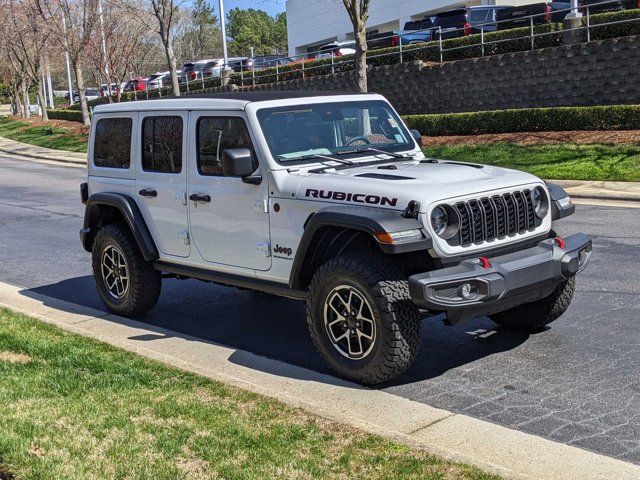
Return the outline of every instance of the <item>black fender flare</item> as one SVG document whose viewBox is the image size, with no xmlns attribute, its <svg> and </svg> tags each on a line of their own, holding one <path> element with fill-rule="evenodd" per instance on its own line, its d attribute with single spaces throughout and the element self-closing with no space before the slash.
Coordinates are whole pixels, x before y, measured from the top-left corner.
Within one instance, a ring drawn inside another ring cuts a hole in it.
<svg viewBox="0 0 640 480">
<path fill-rule="evenodd" d="M 433 247 L 432 238 L 417 219 L 403 217 L 400 211 L 378 208 L 355 206 L 332 206 L 323 208 L 310 215 L 305 224 L 304 231 L 298 246 L 291 270 L 289 284 L 291 288 L 299 288 L 303 264 L 314 236 L 319 229 L 329 226 L 342 228 L 365 232 L 372 237 L 383 252 L 387 254 L 396 254 L 429 249 Z M 399 244 L 380 243 L 374 233 L 383 232 L 390 233 L 410 230 L 419 229 L 423 235 L 422 239 Z"/>
<path fill-rule="evenodd" d="M 553 183 L 547 182 L 546 183 L 550 196 L 550 205 L 553 221 L 562 219 L 575 213 L 575 205 L 570 203 L 568 204 L 560 202 L 570 196 L 569 195 L 562 186 Z"/>
<path fill-rule="evenodd" d="M 136 242 L 143 256 L 146 261 L 156 261 L 159 257 L 157 248 L 151 234 L 140 210 L 134 199 L 127 195 L 118 193 L 102 192 L 89 196 L 86 203 L 84 219 L 84 227 L 80 233 L 82 243 L 85 250 L 90 251 L 93 244 L 93 239 L 95 235 L 95 227 L 98 223 L 100 219 L 100 206 L 106 206 L 113 207 L 120 211 Z"/>
</svg>

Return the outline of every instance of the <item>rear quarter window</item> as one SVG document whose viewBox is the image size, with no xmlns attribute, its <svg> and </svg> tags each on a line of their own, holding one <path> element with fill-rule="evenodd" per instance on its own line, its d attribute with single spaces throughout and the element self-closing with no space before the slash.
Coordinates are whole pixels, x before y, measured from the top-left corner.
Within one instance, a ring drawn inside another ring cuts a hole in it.
<svg viewBox="0 0 640 480">
<path fill-rule="evenodd" d="M 94 138 L 93 153 L 93 162 L 96 167 L 100 167 L 122 169 L 128 169 L 130 165 L 132 126 L 132 118 L 105 118 L 97 121 Z"/>
</svg>

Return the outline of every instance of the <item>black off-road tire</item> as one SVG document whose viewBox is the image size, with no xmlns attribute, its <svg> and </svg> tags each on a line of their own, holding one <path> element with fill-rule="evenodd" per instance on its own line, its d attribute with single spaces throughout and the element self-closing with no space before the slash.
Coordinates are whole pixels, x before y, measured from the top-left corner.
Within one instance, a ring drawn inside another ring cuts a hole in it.
<svg viewBox="0 0 640 480">
<path fill-rule="evenodd" d="M 522 305 L 500 313 L 492 315 L 491 319 L 498 324 L 510 329 L 528 332 L 535 332 L 559 318 L 568 308 L 572 300 L 575 290 L 575 276 L 568 280 L 558 284 L 552 294 L 540 300 Z"/>
<path fill-rule="evenodd" d="M 116 314 L 128 317 L 134 317 L 142 315 L 154 307 L 158 300 L 161 289 L 161 273 L 153 268 L 152 264 L 144 259 L 135 240 L 127 227 L 122 224 L 111 224 L 103 227 L 96 233 L 92 250 L 92 267 L 98 293 L 108 310 Z M 121 299 L 114 298 L 109 292 L 101 271 L 102 255 L 105 249 L 112 245 L 116 246 L 124 255 L 130 279 L 128 289 Z"/>
<path fill-rule="evenodd" d="M 364 385 L 373 385 L 389 381 L 406 371 L 416 358 L 420 343 L 420 318 L 418 310 L 410 298 L 407 279 L 397 267 L 383 257 L 364 254 L 353 254 L 332 259 L 321 266 L 314 275 L 309 288 L 309 297 L 306 303 L 308 327 L 315 347 L 329 368 L 338 376 Z M 354 288 L 365 297 L 370 306 L 376 325 L 376 340 L 372 342 L 371 352 L 365 357 L 360 359 L 348 358 L 339 352 L 334 346 L 325 327 L 324 318 L 325 302 L 333 289 L 341 285 L 347 285 Z"/>
</svg>

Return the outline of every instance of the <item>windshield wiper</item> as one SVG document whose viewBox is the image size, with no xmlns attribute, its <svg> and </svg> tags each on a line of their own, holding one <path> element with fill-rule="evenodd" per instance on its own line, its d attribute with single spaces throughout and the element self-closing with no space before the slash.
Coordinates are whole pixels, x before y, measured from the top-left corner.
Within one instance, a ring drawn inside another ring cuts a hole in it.
<svg viewBox="0 0 640 480">
<path fill-rule="evenodd" d="M 347 150 L 336 152 L 336 155 L 358 154 L 363 153 L 374 153 L 385 154 L 390 156 L 394 158 L 403 159 L 413 159 L 414 157 L 412 156 L 400 154 L 394 152 L 390 152 L 383 150 L 371 147 L 360 147 L 355 149 Z"/>
<path fill-rule="evenodd" d="M 289 159 L 280 159 L 283 161 L 289 161 L 308 160 L 319 159 L 329 161 L 333 161 L 345 165 L 353 165 L 354 163 L 353 161 L 342 159 L 337 158 L 320 154 L 312 154 L 303 156 Z"/>
</svg>

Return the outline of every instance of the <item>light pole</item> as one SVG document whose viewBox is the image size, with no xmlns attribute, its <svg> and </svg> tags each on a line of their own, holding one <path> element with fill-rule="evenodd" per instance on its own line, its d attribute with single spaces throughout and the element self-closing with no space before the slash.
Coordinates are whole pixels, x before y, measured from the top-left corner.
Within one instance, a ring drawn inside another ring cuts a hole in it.
<svg viewBox="0 0 640 480">
<path fill-rule="evenodd" d="M 219 0 L 219 6 L 221 26 L 223 53 L 224 64 L 223 65 L 223 75 L 226 70 L 228 62 L 227 46 L 225 18 L 224 5 L 224 0 Z"/>
<path fill-rule="evenodd" d="M 571 19 L 582 18 L 582 15 L 583 16 L 581 12 L 579 7 L 578 0 L 571 0 L 571 12 L 565 17 Z"/>
<path fill-rule="evenodd" d="M 73 97 L 71 74 L 70 63 L 68 52 L 65 50 L 66 67 L 67 73 L 67 78 L 69 94 L 69 104 L 72 105 L 74 104 Z M 66 35 L 66 23 L 64 15 L 62 17 L 63 31 Z"/>
<path fill-rule="evenodd" d="M 110 87 L 109 69 L 107 56 L 106 41 L 105 36 L 103 15 L 102 2 L 101 0 L 98 0 L 98 8 L 100 27 L 101 31 L 102 49 L 106 80 L 108 86 Z"/>
</svg>

